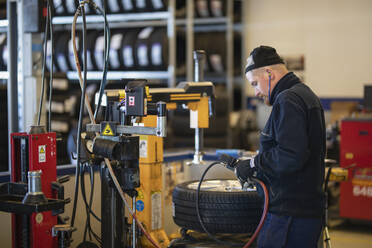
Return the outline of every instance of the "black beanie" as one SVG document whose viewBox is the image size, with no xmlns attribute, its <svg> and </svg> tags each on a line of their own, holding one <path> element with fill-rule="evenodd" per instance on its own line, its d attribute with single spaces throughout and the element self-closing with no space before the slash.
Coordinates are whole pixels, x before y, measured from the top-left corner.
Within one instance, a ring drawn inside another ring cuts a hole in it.
<svg viewBox="0 0 372 248">
<path fill-rule="evenodd" d="M 245 73 L 246 73 L 252 70 L 262 67 L 277 64 L 284 64 L 284 63 L 283 59 L 279 56 L 274 48 L 267 46 L 261 46 L 256 48 L 251 52 L 249 57 L 247 61 L 247 65 L 245 69 Z"/>
</svg>

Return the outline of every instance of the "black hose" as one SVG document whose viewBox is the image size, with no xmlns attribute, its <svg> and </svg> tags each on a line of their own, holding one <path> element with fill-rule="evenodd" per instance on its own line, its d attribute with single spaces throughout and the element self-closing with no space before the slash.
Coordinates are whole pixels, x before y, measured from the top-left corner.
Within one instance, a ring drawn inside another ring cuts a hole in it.
<svg viewBox="0 0 372 248">
<path fill-rule="evenodd" d="M 198 185 L 196 197 L 196 210 L 198 219 L 203 229 L 211 239 L 212 239 L 218 243 L 227 246 L 225 245 L 232 247 L 239 246 L 239 248 L 242 244 L 235 243 L 222 241 L 218 239 L 207 230 L 202 220 L 200 215 L 199 204 L 199 200 L 200 188 L 205 176 L 209 169 L 215 165 L 220 164 L 224 165 L 223 164 L 222 162 L 218 161 L 209 165 L 202 175 Z M 248 248 L 253 242 L 258 235 L 258 234 L 261 229 L 266 218 L 269 203 L 268 202 L 269 200 L 267 188 L 263 182 L 255 178 L 252 178 L 252 180 L 262 187 L 263 192 L 265 197 L 264 206 L 263 212 L 259 223 L 254 233 L 250 239 L 244 246 L 243 248 Z"/>
<path fill-rule="evenodd" d="M 81 182 L 82 191 L 83 199 L 85 205 L 89 213 L 99 222 L 101 222 L 101 220 L 94 212 L 91 207 L 92 196 L 94 187 L 91 182 L 91 189 L 90 197 L 90 201 L 89 205 L 86 198 L 85 187 L 85 182 Z M 81 172 L 84 173 L 84 172 L 85 171 Z M 94 180 L 93 183 L 94 185 Z M 93 168 L 92 169 L 93 171 Z"/>
<path fill-rule="evenodd" d="M 81 179 L 80 180 L 82 195 L 86 209 L 87 219 L 84 231 L 84 242 L 86 239 L 86 234 L 87 232 L 91 240 L 92 240 L 91 235 L 96 236 L 95 238 L 99 235 L 95 234 L 91 227 L 90 215 L 94 215 L 92 216 L 97 219 L 97 221 L 101 222 L 101 220 L 92 210 L 93 197 L 94 189 L 94 174 L 93 167 L 88 165 L 84 165 L 80 175 Z M 89 199 L 89 203 L 87 202 L 86 195 L 85 184 L 84 177 L 85 171 L 88 167 L 89 171 L 90 179 L 90 183 L 91 189 Z"/>
<path fill-rule="evenodd" d="M 104 53 L 105 59 L 104 57 L 105 64 L 104 62 L 103 76 L 100 85 L 98 101 L 96 109 L 95 108 L 94 119 L 96 120 L 99 109 L 101 105 L 102 97 L 107 81 L 108 61 L 109 57 L 110 43 L 110 30 L 107 19 L 106 14 L 106 1 L 104 1 L 103 6 L 103 10 L 93 2 L 91 1 L 90 0 L 90 4 L 96 9 L 99 14 L 103 16 L 104 20 L 104 39 L 105 43 L 104 48 Z"/>
<path fill-rule="evenodd" d="M 214 162 L 208 166 L 206 170 L 203 173 L 199 181 L 199 182 L 196 194 L 196 210 L 198 219 L 202 228 L 207 235 L 213 240 L 222 245 L 229 246 L 240 247 L 245 244 L 240 244 L 236 243 L 228 242 L 220 240 L 208 231 L 203 222 L 201 218 L 199 207 L 199 197 L 201 185 L 204 180 L 205 175 L 206 175 L 210 168 L 211 168 L 216 165 L 220 164 L 222 165 L 223 163 L 219 161 L 215 162 Z"/>
</svg>

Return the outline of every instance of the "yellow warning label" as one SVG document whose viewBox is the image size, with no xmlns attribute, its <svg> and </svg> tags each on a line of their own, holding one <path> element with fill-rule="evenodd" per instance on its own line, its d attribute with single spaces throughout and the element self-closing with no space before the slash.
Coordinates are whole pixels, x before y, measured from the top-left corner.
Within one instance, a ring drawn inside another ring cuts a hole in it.
<svg viewBox="0 0 372 248">
<path fill-rule="evenodd" d="M 346 159 L 353 159 L 354 156 L 353 153 L 346 153 L 345 156 Z"/>
<path fill-rule="evenodd" d="M 103 135 L 109 136 L 113 136 L 114 134 L 109 124 L 107 123 L 103 131 Z"/>
<path fill-rule="evenodd" d="M 144 194 L 142 190 L 139 190 L 138 193 L 137 199 L 144 199 Z"/>
<path fill-rule="evenodd" d="M 46 162 L 46 145 L 39 145 L 38 147 L 39 163 L 43 163 Z"/>
</svg>

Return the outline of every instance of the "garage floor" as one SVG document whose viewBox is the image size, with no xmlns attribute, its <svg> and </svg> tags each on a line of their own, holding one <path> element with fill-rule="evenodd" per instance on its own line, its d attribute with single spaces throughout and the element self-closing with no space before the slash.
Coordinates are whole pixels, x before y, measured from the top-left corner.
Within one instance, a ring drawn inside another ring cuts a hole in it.
<svg viewBox="0 0 372 248">
<path fill-rule="evenodd" d="M 330 229 L 330 234 L 332 247 L 339 248 L 372 248 L 372 223 L 361 223 L 349 222 L 345 222 L 341 224 L 334 227 Z"/>
</svg>

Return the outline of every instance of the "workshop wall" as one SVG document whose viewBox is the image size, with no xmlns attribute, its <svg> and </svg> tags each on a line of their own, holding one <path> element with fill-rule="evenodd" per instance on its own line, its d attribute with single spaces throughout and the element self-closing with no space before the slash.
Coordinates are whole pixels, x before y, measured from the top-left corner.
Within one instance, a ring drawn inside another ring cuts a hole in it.
<svg viewBox="0 0 372 248">
<path fill-rule="evenodd" d="M 372 82 L 370 71 L 370 59 L 372 55 L 372 33 L 370 29 L 372 22 L 372 1 L 366 0 L 351 1 L 347 0 L 315 0 L 311 1 L 305 0 L 284 0 L 280 1 L 272 0 L 261 1 L 257 0 L 244 1 L 244 24 L 243 33 L 246 37 L 245 43 L 248 55 L 253 48 L 262 44 L 274 46 L 282 56 L 304 56 L 304 78 L 306 83 L 321 97 L 363 97 L 363 85 Z M 252 88 L 247 87 L 249 96 L 253 94 Z"/>
</svg>

